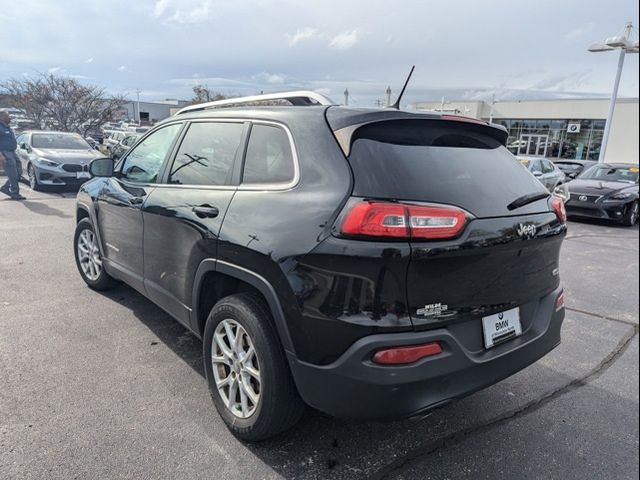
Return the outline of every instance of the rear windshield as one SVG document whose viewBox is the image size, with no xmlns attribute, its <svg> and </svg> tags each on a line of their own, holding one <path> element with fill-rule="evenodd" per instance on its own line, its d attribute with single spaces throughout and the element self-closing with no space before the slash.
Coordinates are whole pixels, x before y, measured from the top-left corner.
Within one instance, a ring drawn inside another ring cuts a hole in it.
<svg viewBox="0 0 640 480">
<path fill-rule="evenodd" d="M 497 140 L 481 132 L 488 127 L 436 120 L 397 120 L 378 123 L 362 127 L 355 132 L 349 158 L 354 174 L 354 196 L 387 198 L 456 205 L 481 218 L 532 212 L 532 205 L 513 211 L 508 211 L 507 206 L 516 199 L 528 194 L 546 191 L 543 185 Z M 548 209 L 545 202 L 540 202 L 538 209 Z"/>
</svg>

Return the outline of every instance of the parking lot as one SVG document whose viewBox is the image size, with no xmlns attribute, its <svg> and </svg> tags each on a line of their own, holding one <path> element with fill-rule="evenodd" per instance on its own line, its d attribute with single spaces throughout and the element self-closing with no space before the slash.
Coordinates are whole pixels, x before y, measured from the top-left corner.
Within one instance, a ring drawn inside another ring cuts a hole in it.
<svg viewBox="0 0 640 480">
<path fill-rule="evenodd" d="M 638 478 L 638 226 L 628 228 L 593 222 L 571 222 L 562 253 L 561 271 L 568 305 L 562 344 L 544 359 L 499 384 L 436 411 L 425 418 L 389 423 L 342 421 L 310 410 L 296 427 L 274 439 L 254 445 L 239 442 L 226 429 L 214 410 L 203 376 L 200 342 L 160 309 L 128 287 L 121 286 L 103 295 L 87 288 L 76 271 L 72 246 L 75 199 L 74 192 L 34 192 L 24 187 L 25 202 L 0 201 L 0 478 L 385 478 L 419 479 L 460 478 Z"/>
</svg>

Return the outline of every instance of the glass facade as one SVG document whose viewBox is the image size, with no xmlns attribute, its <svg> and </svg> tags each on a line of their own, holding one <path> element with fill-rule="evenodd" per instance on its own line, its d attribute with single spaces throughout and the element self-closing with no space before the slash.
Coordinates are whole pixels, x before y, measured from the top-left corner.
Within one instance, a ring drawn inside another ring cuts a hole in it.
<svg viewBox="0 0 640 480">
<path fill-rule="evenodd" d="M 552 159 L 564 158 L 569 159 L 597 160 L 598 158 L 605 124 L 605 120 L 583 120 L 517 119 L 497 119 L 493 122 L 504 126 L 510 132 L 507 144 L 509 150 L 516 155 L 531 155 L 542 156 Z"/>
</svg>

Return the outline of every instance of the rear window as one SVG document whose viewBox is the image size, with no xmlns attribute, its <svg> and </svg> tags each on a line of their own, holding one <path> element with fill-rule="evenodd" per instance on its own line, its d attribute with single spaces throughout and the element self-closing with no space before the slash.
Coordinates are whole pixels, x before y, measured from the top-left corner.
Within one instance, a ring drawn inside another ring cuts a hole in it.
<svg viewBox="0 0 640 480">
<path fill-rule="evenodd" d="M 354 174 L 354 195 L 359 196 L 439 203 L 459 206 L 478 217 L 486 217 L 518 214 L 522 211 L 509 211 L 506 206 L 523 195 L 545 191 L 544 186 L 496 139 L 481 132 L 488 127 L 435 120 L 397 120 L 376 123 L 362 127 L 355 132 L 349 157 Z"/>
</svg>

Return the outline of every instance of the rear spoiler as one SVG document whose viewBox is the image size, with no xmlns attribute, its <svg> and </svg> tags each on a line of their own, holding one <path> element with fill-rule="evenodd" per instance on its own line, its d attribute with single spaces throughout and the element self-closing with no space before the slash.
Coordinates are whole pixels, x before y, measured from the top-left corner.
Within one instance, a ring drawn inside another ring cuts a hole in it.
<svg viewBox="0 0 640 480">
<path fill-rule="evenodd" d="M 474 125 L 475 130 L 498 141 L 501 145 L 505 146 L 508 138 L 508 131 L 504 127 L 473 118 L 453 115 L 427 114 L 421 114 L 384 110 L 352 110 L 330 107 L 325 114 L 328 122 L 345 156 L 349 156 L 352 141 L 357 130 L 363 127 L 377 123 L 398 121 L 417 120 L 456 122 Z"/>
</svg>

